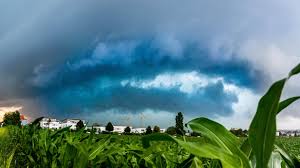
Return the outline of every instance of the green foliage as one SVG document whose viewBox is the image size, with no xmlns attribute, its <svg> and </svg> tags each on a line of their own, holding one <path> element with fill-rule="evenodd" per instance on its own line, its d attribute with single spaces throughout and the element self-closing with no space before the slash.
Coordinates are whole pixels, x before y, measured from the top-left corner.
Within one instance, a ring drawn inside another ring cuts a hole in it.
<svg viewBox="0 0 300 168">
<path fill-rule="evenodd" d="M 286 81 L 292 76 L 299 73 L 300 65 L 299 65 L 290 72 L 288 77 L 280 80 L 274 83 L 263 97 L 260 99 L 255 116 L 251 123 L 249 130 L 249 141 L 254 153 L 256 160 L 256 164 L 258 168 L 263 168 L 267 167 L 270 157 L 274 148 L 275 137 L 276 131 L 276 115 L 283 109 L 293 102 L 299 98 L 295 98 L 289 99 L 280 103 L 280 99 L 282 91 Z"/>
<path fill-rule="evenodd" d="M 256 163 L 258 168 L 263 168 L 267 167 L 271 154 L 273 150 L 273 146 L 275 141 L 276 127 L 276 117 L 278 110 L 279 102 L 282 90 L 286 79 L 275 82 L 265 95 L 261 99 L 258 105 L 257 111 L 252 122 L 250 126 L 249 133 L 249 137 L 250 143 L 253 149 L 254 154 L 257 161 Z"/>
<path fill-rule="evenodd" d="M 3 120 L 3 125 L 6 126 L 10 125 L 21 126 L 20 114 L 19 111 L 15 111 L 17 112 L 10 112 L 5 114 Z"/>
<path fill-rule="evenodd" d="M 125 133 L 130 133 L 131 131 L 130 127 L 128 125 L 124 130 Z"/>
<path fill-rule="evenodd" d="M 199 118 L 193 120 L 188 123 L 192 130 L 196 132 L 201 133 L 202 136 L 210 140 L 210 143 L 207 143 L 219 148 L 232 155 L 237 158 L 241 161 L 241 167 L 250 167 L 248 160 L 244 153 L 239 149 L 239 142 L 238 138 L 228 131 L 226 128 L 219 124 L 215 122 L 205 118 Z M 223 164 L 224 160 L 223 162 L 220 158 L 212 158 L 214 159 L 220 159 Z M 215 155 L 217 155 L 218 151 L 215 151 Z"/>
<path fill-rule="evenodd" d="M 247 130 L 243 130 L 240 128 L 238 129 L 230 129 L 230 132 L 236 136 L 239 137 L 247 137 L 248 130 L 247 132 Z"/>
<path fill-rule="evenodd" d="M 80 120 L 79 121 L 76 125 L 76 130 L 79 130 L 85 127 L 83 122 L 84 121 Z"/>
<path fill-rule="evenodd" d="M 145 134 L 148 135 L 146 134 L 151 134 L 152 133 L 152 129 L 151 126 L 148 126 L 146 129 L 146 130 Z"/>
<path fill-rule="evenodd" d="M 112 132 L 114 129 L 113 125 L 110 121 L 106 126 L 106 128 L 105 126 L 106 131 Z"/>
<path fill-rule="evenodd" d="M 179 112 L 176 117 L 175 120 L 176 120 L 176 124 L 175 129 L 176 127 L 176 133 L 180 135 L 184 135 L 185 133 L 183 123 L 183 114 L 180 112 Z"/>
<path fill-rule="evenodd" d="M 0 138 L 5 138 L 0 144 L 4 142 L 7 143 L 0 147 L 0 167 L 7 167 L 8 164 L 11 167 L 60 167 L 64 168 L 75 167 L 176 167 L 183 161 L 188 158 L 189 154 L 182 148 L 173 142 L 155 142 L 155 145 L 148 148 L 144 148 L 140 136 L 130 135 L 132 136 L 120 135 L 103 135 L 88 134 L 81 131 L 74 132 L 69 130 L 68 128 L 59 130 L 38 129 L 35 127 L 27 126 L 23 128 L 11 127 L 0 128 L 1 133 Z M 6 153 L 2 150 L 6 148 Z M 173 153 L 178 153 L 179 157 Z M 14 148 L 16 152 L 12 152 Z"/>
<path fill-rule="evenodd" d="M 160 127 L 158 126 L 154 126 L 153 131 L 155 133 L 160 133 Z"/>
<path fill-rule="evenodd" d="M 172 127 L 168 127 L 166 131 L 167 134 L 174 135 L 176 134 L 176 129 L 173 125 Z"/>
</svg>

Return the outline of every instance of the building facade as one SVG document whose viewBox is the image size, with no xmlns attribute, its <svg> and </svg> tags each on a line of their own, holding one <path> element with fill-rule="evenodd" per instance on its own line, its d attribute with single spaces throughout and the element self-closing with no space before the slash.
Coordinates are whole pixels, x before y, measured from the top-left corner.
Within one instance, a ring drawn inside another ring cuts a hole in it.
<svg viewBox="0 0 300 168">
<path fill-rule="evenodd" d="M 76 130 L 76 126 L 79 121 L 80 121 L 80 119 L 66 119 L 62 121 L 61 124 L 61 128 L 71 127 L 69 128 L 72 130 Z M 85 120 L 81 120 L 81 121 L 85 124 L 83 125 L 87 125 L 85 123 Z"/>
<path fill-rule="evenodd" d="M 54 129 L 58 129 L 62 128 L 61 126 L 61 122 L 59 120 L 52 118 L 42 118 L 40 122 L 40 127 L 43 128 Z"/>
<path fill-rule="evenodd" d="M 146 132 L 146 128 L 133 128 L 132 130 L 131 128 L 131 133 L 142 134 Z"/>
</svg>

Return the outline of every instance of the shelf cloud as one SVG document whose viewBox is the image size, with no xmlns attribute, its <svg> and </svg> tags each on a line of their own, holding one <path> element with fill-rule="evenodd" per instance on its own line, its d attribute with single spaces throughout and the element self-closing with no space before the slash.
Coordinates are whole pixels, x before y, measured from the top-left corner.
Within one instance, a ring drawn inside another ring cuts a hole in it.
<svg viewBox="0 0 300 168">
<path fill-rule="evenodd" d="M 0 108 L 23 106 L 21 111 L 32 118 L 47 115 L 60 118 L 75 116 L 90 119 L 112 112 L 121 116 L 128 114 L 137 115 L 144 112 L 165 116 L 182 110 L 187 118 L 206 116 L 223 122 L 228 126 L 244 127 L 254 114 L 258 99 L 272 82 L 285 76 L 291 68 L 299 62 L 300 22 L 299 2 L 265 1 L 222 2 L 216 1 L 192 1 L 188 2 L 158 1 L 145 2 L 139 1 L 84 1 L 58 0 L 39 2 L 31 0 L 24 2 L 13 0 L 0 2 Z M 300 78 L 294 78 L 289 83 L 283 97 L 300 94 L 297 84 Z M 295 104 L 280 116 L 286 120 L 292 117 L 300 118 Z M 241 121 L 234 124 L 225 121 L 237 118 Z M 291 123 L 291 128 L 296 124 Z M 150 117 L 155 121 L 155 117 Z"/>
</svg>

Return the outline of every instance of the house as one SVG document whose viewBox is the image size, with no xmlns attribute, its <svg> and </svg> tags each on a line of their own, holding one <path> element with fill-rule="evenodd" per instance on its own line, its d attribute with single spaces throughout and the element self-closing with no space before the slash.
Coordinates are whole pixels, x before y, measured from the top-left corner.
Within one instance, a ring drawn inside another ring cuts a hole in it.
<svg viewBox="0 0 300 168">
<path fill-rule="evenodd" d="M 98 134 L 104 131 L 105 131 L 105 127 L 104 126 L 96 125 L 94 126 L 87 126 L 85 130 L 92 131 L 90 130 L 94 130 L 96 134 Z"/>
<path fill-rule="evenodd" d="M 146 132 L 146 128 L 134 128 L 132 129 L 131 130 L 132 133 L 142 134 Z"/>
<path fill-rule="evenodd" d="M 165 133 L 166 131 L 166 129 L 160 129 L 160 133 Z"/>
<path fill-rule="evenodd" d="M 300 130 L 279 130 L 277 131 L 276 132 L 276 136 L 293 137 L 296 136 L 300 136 Z"/>
<path fill-rule="evenodd" d="M 44 117 L 46 118 L 42 118 L 40 122 L 40 127 L 43 128 L 55 129 L 59 129 L 63 127 L 61 127 L 61 122 L 59 120 L 52 118 L 48 118 Z"/>
<path fill-rule="evenodd" d="M 106 131 L 106 127 L 104 126 L 102 126 L 98 124 L 97 125 L 89 126 L 87 126 L 85 130 L 92 131 L 90 130 L 94 130 L 96 134 L 101 133 L 105 131 Z M 120 133 L 118 134 L 124 133 L 124 131 L 127 126 L 113 126 L 114 128 L 115 129 L 111 132 Z M 131 126 L 130 127 L 132 133 L 132 129 L 133 130 Z"/>
<path fill-rule="evenodd" d="M 288 136 L 292 137 L 295 136 L 295 132 L 293 131 L 288 131 L 287 133 L 287 137 Z"/>
<path fill-rule="evenodd" d="M 127 126 L 113 126 L 114 128 L 113 132 L 119 133 L 119 134 L 123 133 L 125 129 Z M 131 130 L 133 129 L 131 128 L 133 127 L 129 126 Z"/>
<path fill-rule="evenodd" d="M 63 120 L 61 124 L 61 128 L 70 127 L 71 130 L 76 130 L 76 126 L 79 121 L 80 121 L 80 119 L 66 119 L 64 120 Z M 87 125 L 85 123 L 85 120 L 81 120 L 81 121 L 85 124 L 83 125 Z"/>
</svg>

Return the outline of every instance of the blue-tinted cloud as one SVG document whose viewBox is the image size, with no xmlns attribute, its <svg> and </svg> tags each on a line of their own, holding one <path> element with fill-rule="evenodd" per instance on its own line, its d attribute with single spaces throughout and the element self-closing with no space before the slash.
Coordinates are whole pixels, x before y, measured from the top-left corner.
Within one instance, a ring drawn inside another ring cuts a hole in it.
<svg viewBox="0 0 300 168">
<path fill-rule="evenodd" d="M 246 87 L 257 89 L 261 83 L 260 82 L 263 78 L 262 73 L 258 71 L 253 70 L 247 61 L 233 59 L 227 60 L 213 58 L 208 52 L 196 43 L 183 43 L 166 49 L 164 45 L 160 46 L 158 41 L 154 40 L 139 40 L 141 41 L 100 42 L 95 48 L 83 55 L 74 57 L 58 67 L 48 67 L 38 66 L 35 74 L 32 78 L 30 84 L 39 88 L 45 89 L 58 88 L 63 88 L 88 82 L 97 78 L 108 78 L 121 79 L 133 77 L 143 79 L 148 78 L 152 78 L 161 73 L 168 72 L 179 72 L 196 71 L 213 76 L 223 76 L 229 82 Z"/>
<path fill-rule="evenodd" d="M 122 81 L 132 79 L 147 81 L 153 79 L 160 74 L 171 73 L 198 72 L 212 78 L 217 77 L 222 77 L 227 83 L 256 90 L 260 86 L 261 73 L 251 70 L 251 67 L 245 61 L 232 59 L 228 60 L 218 59 L 213 58 L 209 53 L 194 43 L 184 43 L 177 41 L 167 45 L 174 45 L 166 49 L 164 44 L 156 39 L 151 40 L 128 41 L 106 42 L 100 42 L 93 48 L 85 54 L 73 57 L 67 60 L 62 64 L 54 67 L 41 65 L 36 67 L 34 73 L 27 81 L 26 85 L 28 91 L 25 95 L 33 97 L 40 97 L 47 107 L 47 109 L 56 115 L 65 116 L 73 113 L 85 115 L 84 110 L 99 112 L 117 108 L 121 112 L 140 112 L 144 110 L 149 109 L 173 112 L 183 111 L 191 115 L 199 114 L 209 116 L 224 115 L 228 115 L 232 113 L 232 104 L 237 101 L 237 95 L 225 92 L 222 82 L 212 83 L 190 94 L 180 91 L 179 86 L 166 89 L 161 87 L 147 89 L 135 87 L 131 85 L 122 85 Z"/>
<path fill-rule="evenodd" d="M 86 110 L 93 113 L 98 112 L 102 112 L 113 109 L 117 109 L 121 113 L 137 113 L 149 109 L 160 111 L 166 111 L 173 112 L 184 111 L 186 114 L 195 116 L 199 115 L 206 116 L 217 116 L 215 115 L 225 116 L 232 113 L 232 104 L 237 101 L 237 95 L 225 91 L 223 84 L 221 81 L 196 90 L 192 93 L 185 93 L 180 91 L 179 87 L 165 88 L 152 88 L 146 89 L 129 86 L 128 84 L 124 86 L 119 83 L 115 83 L 111 80 L 107 86 L 105 81 L 96 80 L 91 84 L 76 86 L 68 88 L 58 92 L 54 92 L 50 93 L 46 96 L 40 97 L 46 100 L 49 110 L 57 116 L 67 116 L 71 114 L 74 114 L 88 117 L 89 114 L 84 112 Z M 63 111 L 67 113 L 60 113 Z"/>
<path fill-rule="evenodd" d="M 240 104 L 241 96 L 237 93 L 229 93 L 226 89 L 227 85 L 231 84 L 239 88 L 246 88 L 248 93 L 261 94 L 271 81 L 275 80 L 286 74 L 290 68 L 299 61 L 299 50 L 297 45 L 299 41 L 299 4 L 295 2 L 267 1 L 262 2 L 250 1 L 237 2 L 197 1 L 184 2 L 162 1 L 157 2 L 151 1 L 146 2 L 136 1 L 99 1 L 95 0 L 78 2 L 70 0 L 61 1 L 57 0 L 39 3 L 29 0 L 24 3 L 12 0 L 0 2 L 0 104 L 32 106 L 23 110 L 29 115 L 35 116 L 50 113 L 61 115 L 77 113 L 86 116 L 91 113 L 99 113 L 107 109 L 123 109 L 129 111 L 136 111 L 148 108 L 169 111 L 187 110 L 188 114 L 193 114 L 201 108 L 199 114 L 208 115 L 231 115 L 233 106 L 237 101 L 241 110 L 247 105 Z M 206 75 L 210 78 L 222 78 L 221 85 L 213 82 L 203 88 L 196 89 L 195 93 L 185 93 L 176 85 L 166 88 L 156 86 L 147 88 L 137 87 L 133 85 L 122 85 L 122 82 L 133 80 L 147 82 L 162 74 L 169 73 L 176 74 L 194 72 Z M 170 103 L 163 104 L 165 99 L 170 99 Z M 115 98 L 115 97 L 130 97 L 130 99 Z M 171 101 L 179 104 L 172 106 Z M 296 93 L 296 89 L 287 93 Z M 209 101 L 216 98 L 216 103 Z M 135 106 L 134 101 L 140 102 Z M 146 95 L 141 98 L 142 93 Z"/>
</svg>

